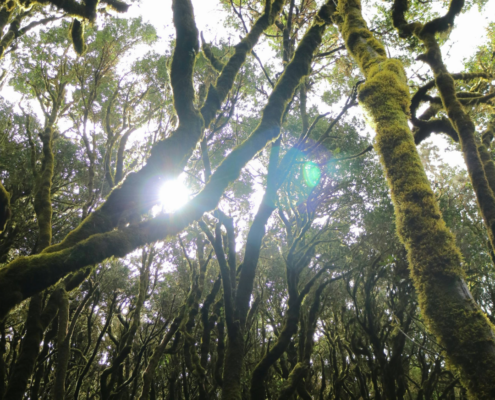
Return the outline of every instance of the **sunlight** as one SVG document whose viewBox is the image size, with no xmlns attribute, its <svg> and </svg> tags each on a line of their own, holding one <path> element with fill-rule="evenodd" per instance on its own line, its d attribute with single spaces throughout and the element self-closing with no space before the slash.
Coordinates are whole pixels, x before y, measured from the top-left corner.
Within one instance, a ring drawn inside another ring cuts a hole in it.
<svg viewBox="0 0 495 400">
<path fill-rule="evenodd" d="M 160 200 L 162 211 L 168 213 L 176 211 L 188 202 L 190 194 L 188 189 L 183 183 L 178 180 L 172 180 L 165 182 L 160 190 Z"/>
</svg>

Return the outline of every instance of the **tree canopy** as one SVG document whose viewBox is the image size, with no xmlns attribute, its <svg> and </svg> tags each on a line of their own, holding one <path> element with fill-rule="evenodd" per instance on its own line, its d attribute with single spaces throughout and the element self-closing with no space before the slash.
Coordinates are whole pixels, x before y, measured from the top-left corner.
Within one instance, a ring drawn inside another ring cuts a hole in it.
<svg viewBox="0 0 495 400">
<path fill-rule="evenodd" d="M 225 16 L 215 32 L 197 29 L 197 0 L 168 0 L 165 12 L 172 17 L 171 36 L 138 13 L 140 3 L 115 0 L 14 0 L 0 2 L 0 331 L 0 400 L 45 399 L 135 399 L 440 400 L 495 399 L 495 163 L 495 19 L 487 14 L 486 36 L 472 38 L 477 47 L 469 49 L 449 43 L 450 32 L 470 27 L 456 23 L 466 13 L 487 8 L 482 0 L 453 0 L 439 4 L 421 0 L 210 0 Z M 462 70 L 450 70 L 449 53 L 462 60 Z"/>
</svg>

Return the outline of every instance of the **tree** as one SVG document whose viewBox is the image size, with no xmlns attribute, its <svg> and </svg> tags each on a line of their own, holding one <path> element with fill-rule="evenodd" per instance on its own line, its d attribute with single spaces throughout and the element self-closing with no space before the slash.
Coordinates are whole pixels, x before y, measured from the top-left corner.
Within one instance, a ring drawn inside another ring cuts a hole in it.
<svg viewBox="0 0 495 400">
<path fill-rule="evenodd" d="M 56 12 L 28 27 L 53 22 L 55 26 L 17 35 L 11 58 L 11 83 L 24 97 L 18 107 L 3 101 L 0 206 L 0 326 L 0 398 L 203 399 L 317 398 L 348 399 L 493 399 L 495 392 L 494 292 L 493 287 L 495 188 L 493 155 L 493 25 L 487 42 L 466 65 L 466 72 L 451 74 L 443 62 L 440 45 L 457 17 L 469 5 L 453 0 L 445 16 L 437 18 L 423 2 L 396 0 L 391 7 L 378 7 L 369 30 L 358 0 L 316 2 L 272 0 L 223 2 L 230 26 L 242 35 L 239 43 L 210 43 L 197 30 L 191 0 L 172 0 L 175 34 L 172 54 L 149 51 L 139 58 L 132 58 L 131 51 L 155 44 L 157 31 L 140 19 L 106 16 L 100 29 L 93 28 L 99 2 L 49 2 L 75 18 L 69 26 Z M 432 133 L 445 134 L 464 155 L 467 173 L 444 166 L 426 140 Z M 160 201 L 178 195 L 162 185 L 184 173 L 194 197 L 176 211 L 160 212 Z M 43 4 L 13 3 L 2 7 L 12 33 L 23 19 L 44 12 Z M 376 135 L 372 144 L 360 131 L 365 126 L 356 111 L 359 103 Z M 255 48 L 262 41 L 279 58 L 265 63 Z M 432 69 L 423 76 L 411 76 L 408 67 L 422 61 Z M 408 46 L 397 59 L 389 56 L 384 45 L 396 49 Z M 104 1 L 119 12 L 128 10 L 125 3 Z M 331 107 L 332 113 L 318 113 L 322 102 Z M 251 207 L 255 193 L 261 200 L 257 208 Z"/>
</svg>

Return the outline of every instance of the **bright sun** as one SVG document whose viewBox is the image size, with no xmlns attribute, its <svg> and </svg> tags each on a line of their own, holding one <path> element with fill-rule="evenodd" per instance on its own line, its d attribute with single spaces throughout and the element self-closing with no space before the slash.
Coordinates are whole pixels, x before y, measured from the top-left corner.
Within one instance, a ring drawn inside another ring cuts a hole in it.
<svg viewBox="0 0 495 400">
<path fill-rule="evenodd" d="M 160 200 L 163 211 L 167 213 L 173 212 L 177 210 L 187 203 L 189 200 L 190 193 L 186 186 L 178 180 L 171 180 L 166 182 L 165 182 L 160 190 Z"/>
</svg>

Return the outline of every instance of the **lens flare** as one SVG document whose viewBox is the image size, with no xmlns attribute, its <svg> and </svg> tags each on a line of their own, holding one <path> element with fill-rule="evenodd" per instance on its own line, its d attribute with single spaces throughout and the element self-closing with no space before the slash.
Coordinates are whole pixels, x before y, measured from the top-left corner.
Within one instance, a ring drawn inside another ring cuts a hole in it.
<svg viewBox="0 0 495 400">
<path fill-rule="evenodd" d="M 321 171 L 319 167 L 313 162 L 306 162 L 303 166 L 303 176 L 306 183 L 309 187 L 314 187 L 319 183 L 321 176 Z"/>
</svg>

